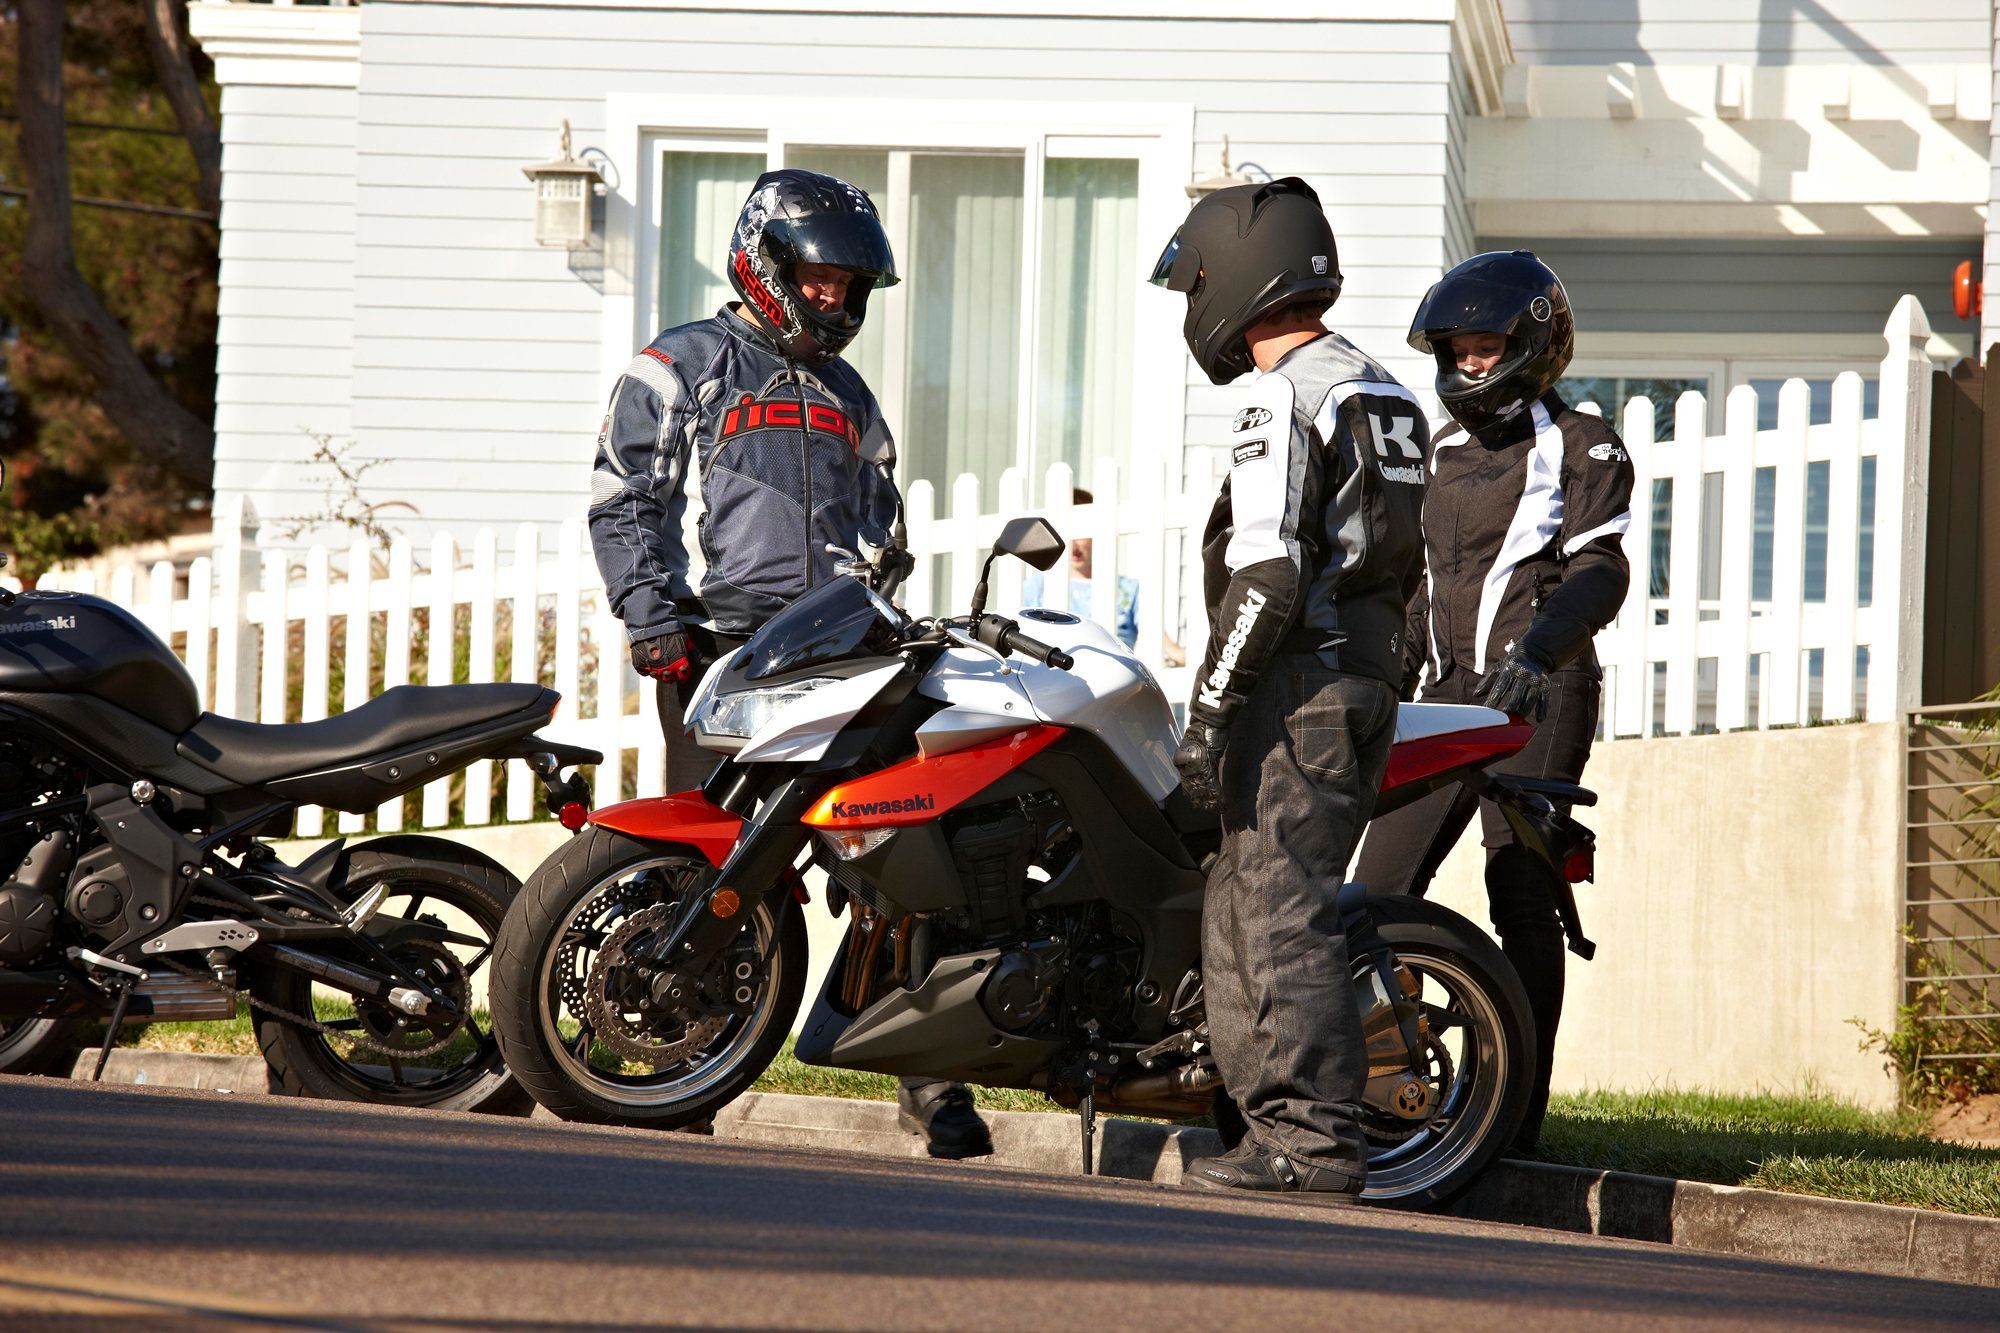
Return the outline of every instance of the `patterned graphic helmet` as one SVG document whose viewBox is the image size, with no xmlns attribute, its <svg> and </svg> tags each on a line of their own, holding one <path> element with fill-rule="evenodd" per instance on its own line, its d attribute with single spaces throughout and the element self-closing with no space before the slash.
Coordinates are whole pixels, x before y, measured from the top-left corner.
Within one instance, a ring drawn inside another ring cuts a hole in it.
<svg viewBox="0 0 2000 1333">
<path fill-rule="evenodd" d="M 875 207 L 865 192 L 835 177 L 798 169 L 784 169 L 760 175 L 738 219 L 729 256 L 729 276 L 735 291 L 756 311 L 785 355 L 808 364 L 822 364 L 836 358 L 861 331 L 870 291 L 899 281 L 888 240 Z M 818 311 L 797 286 L 797 267 L 802 264 L 823 264 L 845 269 L 853 275 L 842 307 L 830 312 Z"/>
</svg>

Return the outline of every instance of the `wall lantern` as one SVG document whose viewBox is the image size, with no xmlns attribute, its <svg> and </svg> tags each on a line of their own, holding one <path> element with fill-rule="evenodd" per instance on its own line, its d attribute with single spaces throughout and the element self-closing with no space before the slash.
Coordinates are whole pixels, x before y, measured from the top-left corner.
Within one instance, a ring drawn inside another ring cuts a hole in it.
<svg viewBox="0 0 2000 1333">
<path fill-rule="evenodd" d="M 605 189 L 598 169 L 589 162 L 577 160 L 571 153 L 571 132 L 568 120 L 562 122 L 560 158 L 521 169 L 536 187 L 535 238 L 538 245 L 574 249 L 588 247 L 592 239 L 594 198 Z"/>
<path fill-rule="evenodd" d="M 1233 171 L 1230 165 L 1228 136 L 1224 135 L 1222 141 L 1220 174 L 1190 181 L 1184 188 L 1189 198 L 1196 201 L 1219 190 L 1235 186 L 1274 179 L 1269 172 L 1253 163 L 1247 163 Z M 1257 171 L 1255 176 L 1246 173 Z"/>
</svg>

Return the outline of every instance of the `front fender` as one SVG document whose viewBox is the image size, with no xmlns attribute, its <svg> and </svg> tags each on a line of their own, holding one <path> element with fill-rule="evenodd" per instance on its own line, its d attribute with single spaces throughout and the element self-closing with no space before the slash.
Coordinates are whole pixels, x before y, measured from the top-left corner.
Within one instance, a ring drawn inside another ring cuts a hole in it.
<svg viewBox="0 0 2000 1333">
<path fill-rule="evenodd" d="M 720 867 L 740 840 L 743 820 L 707 800 L 699 789 L 664 796 L 631 800 L 592 811 L 587 823 L 648 841 L 682 843 L 693 847 L 714 865 Z"/>
</svg>

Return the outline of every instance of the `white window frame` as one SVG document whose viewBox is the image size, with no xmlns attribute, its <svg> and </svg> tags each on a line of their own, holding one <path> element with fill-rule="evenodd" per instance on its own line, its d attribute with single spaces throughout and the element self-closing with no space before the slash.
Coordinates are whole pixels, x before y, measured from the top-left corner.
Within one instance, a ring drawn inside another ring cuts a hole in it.
<svg viewBox="0 0 2000 1333">
<path fill-rule="evenodd" d="M 769 99 L 723 106 L 716 99 L 616 93 L 606 99 L 606 146 L 616 166 L 628 166 L 606 198 L 607 281 L 601 320 L 601 390 L 605 395 L 637 349 L 655 336 L 658 158 L 663 151 L 766 151 L 768 163 L 782 164 L 788 144 L 875 150 L 986 151 L 1020 153 L 1024 162 L 1024 227 L 1016 464 L 1026 469 L 1031 501 L 1038 499 L 1045 462 L 1038 445 L 1034 390 L 1040 328 L 1043 164 L 1048 157 L 1130 156 L 1139 164 L 1135 270 L 1143 276 L 1188 211 L 1184 187 L 1193 165 L 1193 106 L 1179 103 L 1030 103 L 976 100 L 918 103 L 902 99 Z M 1120 452 L 1127 479 L 1147 467 L 1178 478 L 1181 449 L 1158 450 L 1157 441 L 1184 439 L 1184 355 L 1176 318 L 1170 320 L 1150 287 L 1134 282 L 1130 437 Z M 888 347 L 886 383 L 875 387 L 882 401 L 901 411 L 902 348 Z M 883 295 L 914 300 L 906 282 Z"/>
</svg>

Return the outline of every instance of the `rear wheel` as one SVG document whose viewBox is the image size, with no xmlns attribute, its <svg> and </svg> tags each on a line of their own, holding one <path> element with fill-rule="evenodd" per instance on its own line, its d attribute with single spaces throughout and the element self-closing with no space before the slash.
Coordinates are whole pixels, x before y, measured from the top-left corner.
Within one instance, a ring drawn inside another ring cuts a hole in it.
<svg viewBox="0 0 2000 1333">
<path fill-rule="evenodd" d="M 1386 896 L 1370 900 L 1379 933 L 1417 982 L 1427 1035 L 1418 1077 L 1428 1090 L 1428 1113 L 1407 1119 L 1386 1109 L 1364 1104 L 1360 1125 L 1372 1149 L 1365 1199 L 1410 1210 L 1438 1208 L 1460 1194 L 1512 1141 L 1526 1112 L 1534 1072 L 1536 1036 L 1524 993 L 1512 967 L 1496 945 L 1470 921 L 1440 906 L 1412 897 Z"/>
<path fill-rule="evenodd" d="M 80 1045 L 81 1021 L 64 1018 L 0 1019 L 0 1075 L 67 1075 Z"/>
<path fill-rule="evenodd" d="M 743 1092 L 763 1073 L 789 1033 L 802 997 L 807 963 L 805 926 L 797 905 L 789 896 L 756 909 L 710 970 L 698 977 L 678 978 L 650 960 L 647 949 L 672 932 L 695 894 L 714 874 L 709 862 L 686 847 L 644 841 L 592 827 L 534 873 L 501 929 L 492 980 L 495 1029 L 510 1066 L 539 1103 L 566 1120 L 669 1129 L 700 1123 Z"/>
<path fill-rule="evenodd" d="M 404 836 L 361 845 L 349 855 L 347 895 L 354 902 L 379 886 L 388 891 L 374 919 L 402 918 L 438 929 L 379 938 L 391 955 L 444 991 L 462 997 L 464 1020 L 410 1016 L 374 999 L 340 994 L 292 972 L 266 967 L 249 978 L 254 997 L 295 1014 L 308 1015 L 332 1031 L 319 1031 L 260 1010 L 255 1013 L 258 1042 L 281 1090 L 294 1095 L 505 1115 L 527 1115 L 533 1102 L 506 1068 L 482 1001 L 495 936 L 520 883 L 491 859 L 442 838 Z M 375 962 L 355 946 L 338 946 L 327 951 L 364 967 Z"/>
</svg>

